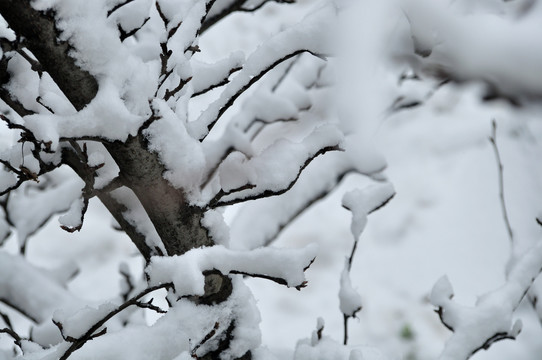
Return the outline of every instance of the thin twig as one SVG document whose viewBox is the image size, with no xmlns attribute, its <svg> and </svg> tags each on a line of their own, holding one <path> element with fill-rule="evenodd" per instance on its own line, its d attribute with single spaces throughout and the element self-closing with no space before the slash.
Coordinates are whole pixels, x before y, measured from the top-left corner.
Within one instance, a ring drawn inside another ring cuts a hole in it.
<svg viewBox="0 0 542 360">
<path fill-rule="evenodd" d="M 323 154 L 330 151 L 344 151 L 338 145 L 325 147 L 319 150 L 312 156 L 308 158 L 305 162 L 300 168 L 295 178 L 285 187 L 279 190 L 273 190 L 267 189 L 262 191 L 258 193 L 252 194 L 245 197 L 235 198 L 228 200 L 217 201 L 216 197 L 208 206 L 210 208 L 214 208 L 231 205 L 248 201 L 253 200 L 269 197 L 281 195 L 290 190 L 295 184 L 303 171 L 314 159 Z"/>
<path fill-rule="evenodd" d="M 197 91 L 193 93 L 191 97 L 196 97 L 206 93 L 218 87 L 223 86 L 229 83 L 229 76 L 230 76 L 234 73 L 242 69 L 242 68 L 243 67 L 239 66 L 230 69 L 228 76 L 214 84 L 209 85 L 208 87 Z"/>
<path fill-rule="evenodd" d="M 110 312 L 100 320 L 90 327 L 88 331 L 78 339 L 73 339 L 73 342 L 69 348 L 67 349 L 59 360 L 66 360 L 74 352 L 83 346 L 85 343 L 98 335 L 96 332 L 110 319 L 128 307 L 133 305 L 138 306 L 142 303 L 138 300 L 150 293 L 159 289 L 166 288 L 170 288 L 174 286 L 170 283 L 166 283 L 147 288 L 124 303 L 115 309 Z"/>
<path fill-rule="evenodd" d="M 5 333 L 9 335 L 14 339 L 14 343 L 20 348 L 22 339 L 16 332 L 9 328 L 2 328 L 4 329 L 0 329 L 0 333 Z"/>
<path fill-rule="evenodd" d="M 492 133 L 489 139 L 490 142 L 494 151 L 496 162 L 497 162 L 498 170 L 499 193 L 501 210 L 507 231 L 510 242 L 512 245 L 514 242 L 514 236 L 512 228 L 510 222 L 507 210 L 505 199 L 504 190 L 503 167 L 501 159 L 499 150 L 497 145 L 496 134 L 497 125 L 495 119 L 492 122 Z"/>
<path fill-rule="evenodd" d="M 203 141 L 218 121 L 227 110 L 233 105 L 237 98 L 250 88 L 266 74 L 280 64 L 289 59 L 303 53 L 309 53 L 314 56 L 320 58 L 321 56 L 307 49 L 300 49 L 288 54 L 281 58 L 276 60 L 271 64 L 265 68 L 261 70 L 258 74 L 252 77 L 247 83 L 234 93 L 218 111 L 217 115 L 207 126 L 207 132 L 198 140 Z"/>
</svg>

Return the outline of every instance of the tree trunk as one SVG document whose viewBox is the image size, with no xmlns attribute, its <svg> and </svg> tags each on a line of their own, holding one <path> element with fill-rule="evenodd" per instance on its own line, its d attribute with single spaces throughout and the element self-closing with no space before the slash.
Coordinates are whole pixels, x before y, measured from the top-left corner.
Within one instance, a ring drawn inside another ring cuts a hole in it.
<svg viewBox="0 0 542 360">
<path fill-rule="evenodd" d="M 162 175 L 166 170 L 157 153 L 149 151 L 144 136 L 140 133 L 136 136 L 130 136 L 126 142 L 102 142 L 119 167 L 121 184 L 132 190 L 142 204 L 161 239 L 168 255 L 180 255 L 193 248 L 214 245 L 208 231 L 201 224 L 203 209 L 190 205 L 181 189 L 174 188 Z M 54 11 L 41 12 L 32 8 L 30 0 L 0 0 L 0 13 L 17 35 L 24 37 L 24 44 L 38 60 L 43 70 L 49 74 L 77 110 L 82 110 L 98 93 L 98 82 L 86 71 L 77 66 L 74 59 L 69 56 L 70 44 L 58 40 L 60 31 L 56 28 Z M 97 195 L 132 240 L 147 261 L 158 252 L 154 249 L 150 249 L 145 242 L 145 238 L 124 218 L 123 213 L 127 209 L 117 202 L 107 193 L 97 190 Z M 208 272 L 205 278 L 205 295 L 192 299 L 197 303 L 208 305 L 226 300 L 232 292 L 232 284 L 229 277 L 216 272 Z M 62 160 L 67 164 L 87 183 L 91 180 L 85 162 L 73 151 Z M 228 346 L 234 326 L 233 320 L 223 341 L 216 350 L 206 355 L 204 359 L 217 359 L 221 349 Z M 242 359 L 250 359 L 249 351 Z"/>
</svg>

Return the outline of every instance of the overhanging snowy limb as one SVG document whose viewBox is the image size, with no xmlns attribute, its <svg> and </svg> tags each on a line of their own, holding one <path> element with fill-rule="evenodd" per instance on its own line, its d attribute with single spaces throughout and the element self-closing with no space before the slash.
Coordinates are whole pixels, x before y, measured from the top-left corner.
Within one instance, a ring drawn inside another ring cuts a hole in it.
<svg viewBox="0 0 542 360">
<path fill-rule="evenodd" d="M 471 81 L 480 82 L 486 84 L 485 99 L 503 98 L 517 105 L 534 100 L 539 100 L 542 95 L 542 88 L 537 80 L 540 76 L 540 68 L 539 64 L 542 60 L 542 51 L 539 44 L 530 34 L 541 31 L 540 18 L 540 8 L 532 2 L 489 2 L 477 4 L 466 2 L 447 3 L 443 2 L 409 0 L 404 2 L 404 13 L 411 33 L 413 48 L 408 50 L 413 56 L 408 56 L 410 65 L 417 76 L 449 80 L 460 82 Z"/>
<path fill-rule="evenodd" d="M 224 274 L 239 274 L 267 279 L 289 287 L 300 289 L 306 285 L 304 272 L 316 257 L 317 246 L 311 245 L 298 250 L 290 249 L 262 248 L 251 250 L 231 250 L 219 245 L 198 249 L 194 249 L 180 256 L 166 257 L 153 257 L 147 271 L 151 285 L 157 285 L 172 282 L 176 295 L 180 297 L 188 295 L 202 295 L 204 291 L 204 279 L 203 272 L 217 270 Z"/>
</svg>

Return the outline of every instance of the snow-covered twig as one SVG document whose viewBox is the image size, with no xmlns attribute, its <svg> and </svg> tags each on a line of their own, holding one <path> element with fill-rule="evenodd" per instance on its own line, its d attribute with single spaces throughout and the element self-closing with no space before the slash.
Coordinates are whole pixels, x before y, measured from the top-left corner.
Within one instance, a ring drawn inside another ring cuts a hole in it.
<svg viewBox="0 0 542 360">
<path fill-rule="evenodd" d="M 308 246 L 302 249 L 283 249 L 263 248 L 247 251 L 231 250 L 219 245 L 215 246 L 193 249 L 180 256 L 162 257 L 153 257 L 146 271 L 150 280 L 150 284 L 156 285 L 168 280 L 173 283 L 176 294 L 181 297 L 185 296 L 200 295 L 204 293 L 205 273 L 211 271 L 217 271 L 223 274 L 240 274 L 267 279 L 289 287 L 299 289 L 305 286 L 306 282 L 304 273 L 316 256 L 317 246 Z"/>
<path fill-rule="evenodd" d="M 251 87 L 267 73 L 283 62 L 296 56 L 303 53 L 310 53 L 315 56 L 320 57 L 319 55 L 307 49 L 300 49 L 286 55 L 276 60 L 261 70 L 255 75 L 251 77 L 235 90 L 236 91 L 224 100 L 220 100 L 221 104 L 216 113 L 213 112 L 214 118 L 206 124 L 207 130 L 200 140 L 203 141 L 224 113 L 233 105 L 237 98 Z"/>
<path fill-rule="evenodd" d="M 107 328 L 105 328 L 99 332 L 96 332 L 110 319 L 128 307 L 132 305 L 145 308 L 150 307 L 144 304 L 151 305 L 148 303 L 143 303 L 139 300 L 150 293 L 163 288 L 167 289 L 174 286 L 170 283 L 161 284 L 152 286 L 142 291 L 105 315 L 105 316 L 95 323 L 81 336 L 75 339 L 70 337 L 66 337 L 67 341 L 72 342 L 69 348 L 62 355 L 59 360 L 65 360 L 69 358 L 71 354 L 83 346 L 88 341 L 100 335 L 105 334 Z M 62 333 L 62 324 L 55 322 L 55 323 Z"/>
<path fill-rule="evenodd" d="M 304 162 L 299 169 L 297 174 L 294 179 L 289 182 L 286 186 L 277 190 L 267 189 L 245 196 L 224 200 L 220 200 L 227 194 L 225 193 L 219 194 L 218 198 L 215 198 L 209 205 L 210 208 L 214 208 L 231 205 L 248 201 L 280 195 L 285 193 L 292 188 L 305 168 L 317 157 L 330 151 L 341 151 L 342 149 L 338 146 L 327 146 L 319 150 L 307 159 Z M 243 186 L 240 190 L 246 190 L 247 186 Z M 252 189 L 254 187 L 248 186 L 248 189 Z"/>
<path fill-rule="evenodd" d="M 370 186 L 362 190 L 354 190 L 345 194 L 342 202 L 344 207 L 352 212 L 351 232 L 353 236 L 354 241 L 350 255 L 346 260 L 344 268 L 341 274 L 339 295 L 340 303 L 340 309 L 343 314 L 343 325 L 344 333 L 343 344 L 347 346 L 348 338 L 348 319 L 356 317 L 357 312 L 362 309 L 361 301 L 361 297 L 357 291 L 353 288 L 350 277 L 351 268 L 361 234 L 366 226 L 368 215 L 386 205 L 395 195 L 395 190 L 391 184 L 386 183 L 384 184 Z"/>
<path fill-rule="evenodd" d="M 514 339 L 521 330 L 522 324 L 520 320 L 512 321 L 513 313 L 529 290 L 534 280 L 542 270 L 542 244 L 538 244 L 524 253 L 513 266 L 505 284 L 498 289 L 485 294 L 479 298 L 474 307 L 469 307 L 455 303 L 452 299 L 454 294 L 452 287 L 447 277 L 441 278 L 434 286 L 431 295 L 431 303 L 437 307 L 437 312 L 443 324 L 454 333 L 447 342 L 439 358 L 441 360 L 469 359 L 476 351 L 489 348 L 494 342 L 505 339 Z"/>
<path fill-rule="evenodd" d="M 9 328 L 0 328 L 0 333 L 5 333 L 12 337 L 14 341 L 15 345 L 17 345 L 20 349 L 22 345 L 21 344 L 22 339 L 13 329 Z"/>
</svg>

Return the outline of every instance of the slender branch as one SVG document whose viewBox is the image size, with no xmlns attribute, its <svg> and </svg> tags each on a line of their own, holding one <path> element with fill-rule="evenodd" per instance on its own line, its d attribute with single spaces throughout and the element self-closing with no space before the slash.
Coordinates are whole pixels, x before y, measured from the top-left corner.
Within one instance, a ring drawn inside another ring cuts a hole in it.
<svg viewBox="0 0 542 360">
<path fill-rule="evenodd" d="M 281 285 L 288 286 L 288 284 L 286 280 L 282 278 L 274 277 L 268 275 L 260 274 L 254 274 L 235 270 L 231 270 L 229 274 L 235 274 L 253 277 L 256 278 L 260 278 L 272 281 L 277 283 Z M 302 283 L 295 286 L 294 287 L 295 289 L 299 290 L 298 291 L 307 286 L 307 281 L 303 281 Z"/>
<path fill-rule="evenodd" d="M 122 179 L 118 178 L 113 181 L 110 189 L 109 185 L 102 189 L 94 189 L 94 193 L 106 207 L 113 216 L 121 228 L 131 239 L 145 259 L 148 262 L 153 254 L 153 250 L 147 245 L 145 236 L 136 229 L 135 225 L 129 222 L 123 215 L 127 210 L 126 206 L 120 203 L 109 194 L 113 187 L 117 188 L 124 185 Z M 74 148 L 64 148 L 62 152 L 62 161 L 76 172 L 86 183 L 91 182 L 92 175 L 89 171 L 88 165 L 82 161 Z"/>
<path fill-rule="evenodd" d="M 146 23 L 150 20 L 150 17 L 148 17 L 144 19 L 143 23 L 139 26 L 129 31 L 125 31 L 120 24 L 117 27 L 119 31 L 120 35 L 119 37 L 121 42 L 134 35 L 142 28 L 143 28 Z"/>
<path fill-rule="evenodd" d="M 279 224 L 276 230 L 273 234 L 268 235 L 264 242 L 263 246 L 267 246 L 274 242 L 286 227 L 290 224 L 308 209 L 312 207 L 316 203 L 323 199 L 333 191 L 337 187 L 333 186 L 325 189 L 315 194 L 310 198 L 301 206 L 284 221 Z M 340 173 L 336 176 L 334 184 L 337 185 L 342 181 L 345 176 L 355 171 L 354 169 L 347 169 Z"/>
<path fill-rule="evenodd" d="M 247 0 L 234 0 L 225 8 L 219 13 L 205 19 L 201 26 L 199 30 L 199 34 L 202 34 L 218 22 L 232 13 L 238 10 Z"/>
<path fill-rule="evenodd" d="M 100 320 L 90 327 L 84 335 L 77 339 L 73 339 L 73 343 L 71 345 L 64 353 L 60 358 L 60 360 L 66 360 L 74 352 L 83 346 L 86 342 L 97 336 L 96 332 L 110 319 L 128 307 L 133 305 L 138 306 L 141 304 L 138 300 L 150 293 L 159 289 L 167 288 L 171 288 L 174 286 L 170 283 L 166 283 L 147 288 L 124 303 L 115 309 L 110 312 Z"/>
<path fill-rule="evenodd" d="M 179 91 L 183 89 L 185 85 L 189 83 L 192 79 L 192 77 L 189 77 L 186 79 L 181 78 L 177 87 L 170 91 L 171 90 L 167 89 L 166 90 L 164 97 L 164 100 L 167 101 L 172 97 L 176 95 Z"/>
<path fill-rule="evenodd" d="M 504 190 L 503 167 L 501 159 L 499 150 L 497 144 L 496 133 L 497 125 L 495 119 L 492 122 L 492 133 L 489 139 L 490 142 L 494 151 L 495 157 L 497 163 L 498 169 L 499 193 L 501 210 L 507 231 L 510 242 L 512 245 L 514 242 L 514 236 L 512 228 L 510 222 L 507 210 L 505 199 Z"/>
<path fill-rule="evenodd" d="M 211 123 L 207 125 L 207 133 L 199 141 L 203 141 L 207 135 L 222 116 L 234 103 L 238 97 L 251 87 L 255 83 L 258 81 L 267 73 L 283 62 L 302 53 L 306 52 L 312 54 L 313 56 L 320 57 L 320 56 L 307 49 L 300 49 L 284 56 L 276 60 L 271 64 L 267 67 L 261 70 L 258 74 L 254 76 L 243 86 L 234 93 L 219 110 L 217 115 Z"/>
<path fill-rule="evenodd" d="M 252 189 L 256 187 L 256 185 L 252 184 L 246 184 L 244 185 L 239 187 L 228 191 L 225 191 L 221 189 L 210 202 L 211 204 L 216 203 L 218 203 L 220 199 L 226 196 L 230 195 L 234 193 L 239 192 L 246 190 Z"/>
<path fill-rule="evenodd" d="M 510 340 L 514 340 L 517 338 L 516 337 L 504 332 L 500 333 L 497 333 L 490 338 L 486 340 L 486 342 L 479 347 L 475 349 L 471 352 L 471 355 L 473 355 L 477 352 L 483 349 L 484 350 L 488 350 L 491 345 L 499 341 L 508 339 Z"/>
<path fill-rule="evenodd" d="M 292 60 L 287 66 L 283 73 L 272 87 L 270 91 L 274 93 L 283 82 L 288 76 L 296 64 L 299 62 L 300 56 L 298 56 L 292 59 Z"/>
<path fill-rule="evenodd" d="M 343 340 L 343 345 L 347 345 L 348 339 L 348 322 L 349 316 L 345 314 L 343 314 L 343 335 L 344 333 Z"/>
<path fill-rule="evenodd" d="M 292 118 L 289 118 L 285 119 L 281 118 L 279 119 L 275 119 L 271 121 L 265 121 L 258 118 L 256 118 L 248 124 L 247 129 L 246 127 L 245 131 L 247 134 L 250 130 L 252 128 L 258 124 L 262 125 L 258 128 L 251 134 L 250 139 L 253 142 L 256 138 L 268 125 L 278 123 L 282 123 L 298 121 L 299 119 L 295 117 Z M 309 109 L 299 109 L 300 113 L 301 112 Z"/>
<path fill-rule="evenodd" d="M 152 303 L 154 299 L 151 298 L 148 302 L 139 302 L 135 303 L 136 306 L 140 308 L 152 310 L 160 314 L 164 314 L 168 312 L 164 310 L 157 306 L 153 304 Z"/>
<path fill-rule="evenodd" d="M 0 333 L 5 333 L 9 335 L 14 339 L 14 343 L 20 348 L 21 348 L 21 343 L 22 339 L 13 329 L 9 328 L 2 328 L 4 329 L 0 329 Z"/>
<path fill-rule="evenodd" d="M 343 151 L 339 146 L 329 146 L 323 148 L 318 151 L 312 156 L 305 161 L 305 162 L 300 168 L 296 176 L 285 188 L 278 190 L 271 190 L 267 189 L 259 193 L 249 195 L 243 198 L 236 198 L 229 200 L 217 201 L 208 205 L 209 208 L 214 208 L 231 205 L 248 201 L 253 200 L 269 197 L 275 196 L 283 194 L 292 188 L 295 184 L 303 171 L 314 159 L 320 155 L 324 154 L 329 151 Z"/>
<path fill-rule="evenodd" d="M 226 149 L 222 155 L 213 167 L 210 169 L 205 177 L 205 179 L 202 183 L 200 187 L 202 191 L 209 183 L 213 178 L 218 170 L 218 169 L 220 165 L 229 155 L 235 151 L 234 147 L 231 146 L 227 148 Z"/>
<path fill-rule="evenodd" d="M 192 94 L 192 97 L 196 97 L 206 93 L 212 90 L 221 86 L 223 86 L 229 83 L 229 81 L 228 77 L 234 73 L 242 69 L 242 67 L 241 66 L 230 69 L 228 76 L 220 81 L 214 84 L 210 85 L 206 88 L 200 90 Z"/>
<path fill-rule="evenodd" d="M 121 293 L 121 298 L 122 296 L 123 301 L 127 301 L 129 298 L 129 296 L 135 288 L 134 283 L 133 285 L 132 279 L 129 273 L 130 272 L 124 271 L 122 265 L 119 271 L 119 272 L 122 277 L 122 279 L 126 285 L 127 289 Z"/>
</svg>

